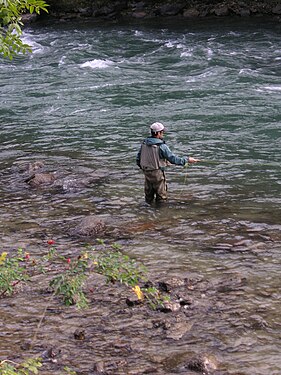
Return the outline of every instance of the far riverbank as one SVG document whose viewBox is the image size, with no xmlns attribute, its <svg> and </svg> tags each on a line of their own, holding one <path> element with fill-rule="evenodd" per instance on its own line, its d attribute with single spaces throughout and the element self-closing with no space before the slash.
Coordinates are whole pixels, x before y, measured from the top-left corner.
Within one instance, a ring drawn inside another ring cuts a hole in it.
<svg viewBox="0 0 281 375">
<path fill-rule="evenodd" d="M 89 18 L 110 20 L 119 19 L 141 19 L 165 17 L 171 17 L 192 19 L 210 17 L 239 17 L 262 16 L 271 16 L 276 19 L 280 19 L 281 13 L 281 1 L 273 1 L 251 0 L 244 2 L 238 0 L 218 1 L 190 1 L 184 0 L 171 2 L 166 0 L 158 1 L 131 1 L 121 0 L 115 1 L 67 0 L 49 0 L 49 15 L 61 19 Z"/>
</svg>

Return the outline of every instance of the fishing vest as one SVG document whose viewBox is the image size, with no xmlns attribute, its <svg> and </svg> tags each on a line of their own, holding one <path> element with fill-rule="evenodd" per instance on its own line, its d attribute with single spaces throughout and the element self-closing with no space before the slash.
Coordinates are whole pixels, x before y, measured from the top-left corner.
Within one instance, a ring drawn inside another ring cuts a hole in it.
<svg viewBox="0 0 281 375">
<path fill-rule="evenodd" d="M 159 150 L 160 152 L 159 147 L 161 145 L 148 145 L 144 143 L 141 146 L 140 165 L 143 170 L 154 170 L 163 169 L 167 166 L 166 160 L 162 159 L 160 159 Z"/>
</svg>

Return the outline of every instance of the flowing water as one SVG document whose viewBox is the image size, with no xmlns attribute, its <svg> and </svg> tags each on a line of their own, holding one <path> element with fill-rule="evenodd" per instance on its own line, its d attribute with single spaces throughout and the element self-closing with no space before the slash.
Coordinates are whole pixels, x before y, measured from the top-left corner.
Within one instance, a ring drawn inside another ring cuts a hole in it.
<svg viewBox="0 0 281 375">
<path fill-rule="evenodd" d="M 55 238 L 65 252 L 77 249 L 78 244 L 65 234 L 68 226 L 87 215 L 94 214 L 130 230 L 132 237 L 124 241 L 126 252 L 144 262 L 152 272 L 180 276 L 195 272 L 214 283 L 220 277 L 244 277 L 247 286 L 233 298 L 228 310 L 218 318 L 210 311 L 197 327 L 196 339 L 189 343 L 189 350 L 199 347 L 204 351 L 211 351 L 218 355 L 231 375 L 240 370 L 244 374 L 273 375 L 281 373 L 280 263 L 281 227 L 281 170 L 281 129 L 281 68 L 281 24 L 276 21 L 257 18 L 252 20 L 170 21 L 101 24 L 69 23 L 42 24 L 25 30 L 24 38 L 33 48 L 33 55 L 18 57 L 12 61 L 0 61 L 1 102 L 0 151 L 1 231 L 2 251 L 22 247 L 36 254 L 42 252 L 47 238 Z M 143 201 L 143 176 L 134 163 L 141 140 L 148 135 L 149 124 L 160 120 L 168 129 L 166 140 L 172 151 L 181 156 L 189 154 L 204 161 L 186 168 L 171 166 L 167 172 L 170 202 L 164 207 L 147 207 Z M 19 172 L 23 165 L 40 160 L 51 170 L 71 177 L 101 169 L 109 178 L 100 184 L 62 191 L 51 189 L 31 189 L 24 183 Z M 12 327 L 26 319 L 27 307 L 19 303 L 16 321 L 10 306 L 1 301 L 5 323 L 1 329 L 3 337 L 0 354 L 4 357 L 11 353 L 22 338 L 12 333 Z M 253 315 L 264 322 L 256 329 L 249 329 L 246 323 Z M 158 346 L 169 355 L 175 348 Z"/>
</svg>

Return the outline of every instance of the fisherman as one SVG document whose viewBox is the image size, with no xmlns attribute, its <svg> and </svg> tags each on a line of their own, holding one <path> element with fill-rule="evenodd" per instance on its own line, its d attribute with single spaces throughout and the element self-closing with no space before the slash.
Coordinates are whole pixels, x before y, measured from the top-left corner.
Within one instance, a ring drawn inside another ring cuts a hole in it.
<svg viewBox="0 0 281 375">
<path fill-rule="evenodd" d="M 144 189 L 145 193 L 145 201 L 150 205 L 156 197 L 156 202 L 162 202 L 167 200 L 167 186 L 165 172 L 166 167 L 169 163 L 183 166 L 187 163 L 194 163 L 201 160 L 190 157 L 179 157 L 173 154 L 163 139 L 166 130 L 163 124 L 159 122 L 155 122 L 150 127 L 151 135 L 144 140 L 137 155 L 136 162 L 143 172 L 145 177 Z"/>
</svg>

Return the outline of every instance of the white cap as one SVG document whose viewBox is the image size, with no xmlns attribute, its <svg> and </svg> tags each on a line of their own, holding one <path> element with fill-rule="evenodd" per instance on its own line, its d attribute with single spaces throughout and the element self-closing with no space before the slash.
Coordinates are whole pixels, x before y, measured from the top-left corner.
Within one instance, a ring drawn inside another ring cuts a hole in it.
<svg viewBox="0 0 281 375">
<path fill-rule="evenodd" d="M 151 131 L 153 131 L 155 133 L 159 132 L 164 131 L 166 130 L 163 124 L 159 122 L 157 122 L 153 123 L 150 127 Z"/>
</svg>

